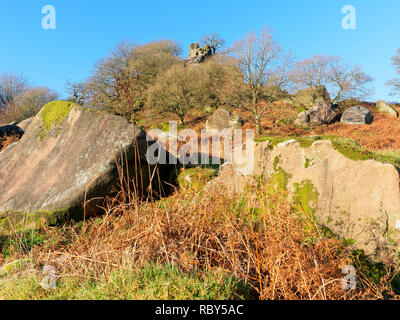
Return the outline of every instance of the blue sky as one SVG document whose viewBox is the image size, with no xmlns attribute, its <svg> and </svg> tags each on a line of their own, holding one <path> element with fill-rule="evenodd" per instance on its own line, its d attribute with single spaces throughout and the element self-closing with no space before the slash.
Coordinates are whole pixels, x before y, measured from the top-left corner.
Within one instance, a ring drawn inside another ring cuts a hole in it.
<svg viewBox="0 0 400 320">
<path fill-rule="evenodd" d="M 106 55 L 119 42 L 128 39 L 141 43 L 159 39 L 173 39 L 181 42 L 186 54 L 189 44 L 198 40 L 205 33 L 216 32 L 231 44 L 250 31 L 257 31 L 267 24 L 274 29 L 275 37 L 285 49 L 291 49 L 298 59 L 304 59 L 316 54 L 340 55 L 349 64 L 362 66 L 375 80 L 373 84 L 375 92 L 372 98 L 393 100 L 384 84 L 387 80 L 396 76 L 390 60 L 400 46 L 400 0 L 250 0 L 246 1 L 224 0 L 183 1 L 179 0 L 150 0 L 146 1 L 128 0 L 45 0 L 1 0 L 0 5 L 0 73 L 11 71 L 22 73 L 36 85 L 45 85 L 65 94 L 65 80 L 80 81 L 89 76 L 95 62 Z M 342 15 L 341 10 L 344 5 L 353 5 L 356 9 L 357 25 L 355 30 L 344 30 L 341 26 Z M 44 30 L 41 26 L 43 15 L 41 11 L 44 5 L 52 5 L 56 8 L 57 18 L 56 30 Z"/>
</svg>

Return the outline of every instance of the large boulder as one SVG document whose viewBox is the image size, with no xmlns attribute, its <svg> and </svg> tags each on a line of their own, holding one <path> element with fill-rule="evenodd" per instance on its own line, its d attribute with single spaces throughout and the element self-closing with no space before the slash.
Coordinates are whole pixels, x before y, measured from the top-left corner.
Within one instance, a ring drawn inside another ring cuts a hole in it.
<svg viewBox="0 0 400 320">
<path fill-rule="evenodd" d="M 347 124 L 356 125 L 371 124 L 373 121 L 373 116 L 370 110 L 360 106 L 356 106 L 349 109 L 344 112 L 341 118 L 341 122 Z"/>
<path fill-rule="evenodd" d="M 299 114 L 295 122 L 296 125 L 305 126 L 310 125 L 314 126 L 331 123 L 337 116 L 335 105 L 332 105 L 332 103 L 325 101 L 319 101 L 307 110 Z"/>
<path fill-rule="evenodd" d="M 385 101 L 381 100 L 379 100 L 376 105 L 375 109 L 379 112 L 381 112 L 389 115 L 394 117 L 398 117 L 398 112 L 387 103 Z"/>
<path fill-rule="evenodd" d="M 213 132 L 217 132 L 221 131 L 225 129 L 240 129 L 242 125 L 242 122 L 239 116 L 235 116 L 231 115 L 229 111 L 223 108 L 218 108 L 214 113 L 206 122 L 206 131 L 211 133 Z"/>
<path fill-rule="evenodd" d="M 294 100 L 295 105 L 302 108 L 308 109 L 315 105 L 317 102 L 324 101 L 331 102 L 331 98 L 329 93 L 325 86 L 316 86 L 318 87 L 313 87 L 300 90 L 296 93 Z"/>
<path fill-rule="evenodd" d="M 143 130 L 133 125 L 123 118 L 89 109 L 81 108 L 70 102 L 57 101 L 47 104 L 34 118 L 19 142 L 0 153 L 0 226 L 5 215 L 15 217 L 27 214 L 30 219 L 44 214 L 53 221 L 82 213 L 82 202 L 89 201 L 86 213 L 95 210 L 97 205 L 103 205 L 102 199 L 115 188 L 119 188 L 119 174 L 131 174 L 125 177 L 126 181 L 138 178 L 135 183 L 143 188 L 142 192 L 150 185 L 149 172 L 150 167 L 146 165 L 145 155 L 148 143 L 147 136 Z"/>
<path fill-rule="evenodd" d="M 376 161 L 373 156 L 368 157 L 356 143 L 344 142 L 339 138 L 328 140 L 313 138 L 306 138 L 310 140 L 302 141 L 290 140 L 277 144 L 270 141 L 261 142 L 256 145 L 254 154 L 247 155 L 234 159 L 233 164 L 224 164 L 219 171 L 219 176 L 208 185 L 209 190 L 222 190 L 229 193 L 239 193 L 250 190 L 245 186 L 252 185 L 257 186 L 261 177 L 275 188 L 301 201 L 302 208 L 316 217 L 317 221 L 342 238 L 355 240 L 355 247 L 362 249 L 373 258 L 379 259 L 386 255 L 389 249 L 393 249 L 392 244 L 398 245 L 400 240 L 400 230 L 396 229 L 400 222 L 400 180 L 398 168 L 391 164 Z M 244 167 L 253 161 L 254 166 L 249 175 L 240 175 Z M 359 158 L 364 160 L 351 160 Z"/>
</svg>

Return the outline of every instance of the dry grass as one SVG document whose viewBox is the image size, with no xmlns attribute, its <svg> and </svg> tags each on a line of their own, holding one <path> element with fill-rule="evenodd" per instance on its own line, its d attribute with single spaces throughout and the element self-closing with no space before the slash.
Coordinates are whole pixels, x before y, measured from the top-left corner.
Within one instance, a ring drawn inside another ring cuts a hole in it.
<svg viewBox="0 0 400 320">
<path fill-rule="evenodd" d="M 369 108 L 373 114 L 374 118 L 374 122 L 369 125 L 359 125 L 353 126 L 340 123 L 336 123 L 332 125 L 319 127 L 313 131 L 317 134 L 330 134 L 342 136 L 356 141 L 363 147 L 370 150 L 396 150 L 400 149 L 400 119 L 376 112 L 371 104 L 363 104 L 364 106 Z M 399 108 L 395 108 L 399 111 Z"/>
<path fill-rule="evenodd" d="M 222 190 L 217 193 L 208 194 L 201 191 L 179 191 L 168 198 L 153 202 L 138 203 L 134 195 L 119 197 L 120 202 L 115 199 L 109 201 L 106 214 L 102 217 L 74 225 L 54 228 L 43 226 L 40 235 L 45 239 L 28 251 L 26 246 L 21 246 L 21 235 L 11 235 L 16 241 L 7 259 L 0 254 L 0 264 L 19 259 L 27 260 L 38 271 L 42 265 L 56 266 L 58 277 L 99 281 L 109 278 L 117 270 L 142 267 L 152 263 L 175 266 L 187 274 L 205 274 L 210 271 L 230 274 L 253 288 L 257 299 L 320 299 L 325 300 L 348 299 L 368 299 L 399 298 L 392 290 L 390 282 L 398 271 L 387 265 L 387 274 L 376 281 L 368 271 L 358 269 L 356 289 L 344 291 L 342 284 L 344 266 L 354 264 L 354 258 L 342 240 L 326 237 L 309 216 L 280 193 L 270 191 L 269 186 L 262 186 L 240 197 L 231 197 Z M 264 131 L 281 135 L 336 134 L 356 140 L 364 147 L 371 149 L 394 149 L 400 145 L 398 119 L 375 113 L 375 123 L 369 126 L 350 126 L 336 124 L 312 130 L 298 129 L 276 120 L 283 115 L 275 108 L 276 114 L 270 125 L 264 124 Z M 288 119 L 295 110 L 289 110 Z"/>
<path fill-rule="evenodd" d="M 1 138 L 0 139 L 0 152 L 4 150 L 10 145 L 14 143 L 19 141 L 19 137 L 15 135 L 11 136 L 5 136 Z"/>
<path fill-rule="evenodd" d="M 297 117 L 298 111 L 288 104 L 277 103 L 265 116 L 262 124 L 263 128 L 263 135 L 270 136 L 296 136 L 319 135 L 325 134 L 330 135 L 335 135 L 351 139 L 356 141 L 364 148 L 371 150 L 400 150 L 400 118 L 397 118 L 377 112 L 374 110 L 375 104 L 371 103 L 359 103 L 364 107 L 368 108 L 373 114 L 374 118 L 374 122 L 369 125 L 350 125 L 337 122 L 330 125 L 322 125 L 315 128 L 306 129 L 297 127 L 293 125 L 293 120 Z M 392 105 L 399 113 L 400 107 Z M 250 122 L 245 126 L 252 127 L 252 123 Z"/>
<path fill-rule="evenodd" d="M 297 211 L 287 199 L 276 193 L 272 194 L 265 188 L 236 199 L 226 196 L 223 192 L 211 195 L 200 192 L 179 192 L 169 198 L 152 203 L 137 204 L 111 203 L 107 215 L 80 225 L 61 228 L 45 228 L 42 232 L 46 238 L 44 244 L 35 247 L 28 253 L 15 252 L 12 259 L 24 258 L 35 262 L 36 268 L 44 264 L 56 266 L 58 276 L 86 280 L 91 279 L 99 281 L 108 277 L 115 270 L 154 263 L 177 266 L 186 273 L 205 273 L 211 270 L 225 272 L 253 287 L 257 298 L 264 299 L 382 299 L 385 293 L 395 297 L 388 284 L 388 278 L 379 284 L 374 284 L 365 276 L 359 274 L 357 288 L 349 291 L 342 289 L 342 268 L 353 263 L 341 240 L 321 237 L 321 230 L 307 228 L 310 218 Z"/>
</svg>

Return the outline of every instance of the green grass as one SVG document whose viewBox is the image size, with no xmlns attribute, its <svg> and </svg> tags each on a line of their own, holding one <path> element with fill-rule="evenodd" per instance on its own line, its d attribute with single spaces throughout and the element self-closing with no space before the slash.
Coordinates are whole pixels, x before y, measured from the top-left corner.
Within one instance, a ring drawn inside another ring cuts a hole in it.
<svg viewBox="0 0 400 320">
<path fill-rule="evenodd" d="M 33 229 L 32 230 L 19 233 L 13 237 L 7 236 L 0 236 L 0 254 L 2 254 L 4 258 L 6 258 L 13 255 L 14 251 L 18 250 L 20 252 L 26 253 L 31 250 L 34 246 L 43 244 L 45 241 L 44 235 L 37 231 Z"/>
<path fill-rule="evenodd" d="M 56 300 L 181 300 L 219 300 L 246 299 L 250 298 L 253 290 L 231 276 L 214 271 L 210 271 L 203 274 L 197 273 L 187 274 L 175 268 L 153 264 L 141 268 L 130 269 L 126 268 L 121 268 L 111 273 L 108 279 L 96 280 L 91 279 L 83 280 L 76 277 L 68 277 L 57 279 L 56 288 L 46 290 L 42 288 L 41 283 L 44 276 L 39 273 L 33 274 L 26 272 L 5 281 L 0 281 L 0 299 L 7 299 L 20 300 L 24 299 L 35 300 L 41 299 Z"/>
</svg>

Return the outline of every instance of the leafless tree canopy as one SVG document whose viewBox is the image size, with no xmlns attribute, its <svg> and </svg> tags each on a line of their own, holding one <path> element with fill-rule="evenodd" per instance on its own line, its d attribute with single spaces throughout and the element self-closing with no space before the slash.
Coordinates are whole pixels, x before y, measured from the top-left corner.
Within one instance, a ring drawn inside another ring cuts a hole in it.
<svg viewBox="0 0 400 320">
<path fill-rule="evenodd" d="M 359 99 L 364 98 L 371 94 L 370 84 L 373 79 L 364 72 L 360 66 L 353 67 L 346 65 L 340 57 L 316 55 L 308 59 L 296 63 L 291 73 L 291 79 L 297 89 L 325 86 L 333 97 L 333 101 L 337 103 L 346 99 L 358 98 Z"/>
<path fill-rule="evenodd" d="M 46 87 L 33 87 L 29 86 L 26 79 L 22 75 L 18 75 L 14 73 L 8 73 L 0 75 L 0 122 L 5 123 L 19 121 L 33 116 L 47 103 L 58 98 L 58 93 L 55 92 Z"/>
<path fill-rule="evenodd" d="M 22 75 L 18 75 L 14 73 L 6 73 L 1 75 L 0 76 L 0 111 L 5 112 L 9 104 L 14 102 L 15 98 L 26 89 L 27 85 L 27 81 Z"/>
<path fill-rule="evenodd" d="M 266 89 L 274 86 L 279 87 L 287 85 L 289 79 L 287 75 L 292 60 L 290 55 L 284 55 L 278 43 L 274 40 L 271 32 L 267 26 L 258 33 L 250 33 L 244 38 L 235 43 L 231 50 L 234 61 L 232 65 L 233 69 L 233 75 L 230 88 L 225 96 L 229 98 L 228 103 L 232 106 L 242 108 L 249 111 L 253 114 L 256 125 L 257 132 L 261 134 L 261 118 L 275 98 L 271 95 L 271 91 Z"/>
<path fill-rule="evenodd" d="M 213 55 L 217 52 L 224 48 L 226 43 L 220 36 L 215 33 L 210 33 L 212 34 L 205 34 L 201 40 L 200 41 L 202 45 L 207 45 L 212 49 Z"/>
<path fill-rule="evenodd" d="M 13 121 L 20 121 L 24 119 L 32 117 L 38 113 L 44 105 L 45 106 L 48 102 L 50 102 L 55 100 L 59 97 L 58 93 L 46 87 L 36 87 L 27 89 L 17 96 L 14 103 L 14 110 Z"/>
</svg>

